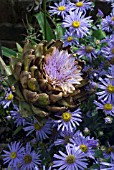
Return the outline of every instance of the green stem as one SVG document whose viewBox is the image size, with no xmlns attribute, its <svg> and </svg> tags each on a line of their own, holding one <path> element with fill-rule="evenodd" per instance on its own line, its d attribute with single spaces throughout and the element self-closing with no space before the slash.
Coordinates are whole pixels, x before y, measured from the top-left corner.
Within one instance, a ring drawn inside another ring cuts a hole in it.
<svg viewBox="0 0 114 170">
<path fill-rule="evenodd" d="M 47 36 L 46 27 L 46 0 L 43 1 L 43 5 L 44 17 L 44 34 L 45 40 L 47 40 Z"/>
</svg>

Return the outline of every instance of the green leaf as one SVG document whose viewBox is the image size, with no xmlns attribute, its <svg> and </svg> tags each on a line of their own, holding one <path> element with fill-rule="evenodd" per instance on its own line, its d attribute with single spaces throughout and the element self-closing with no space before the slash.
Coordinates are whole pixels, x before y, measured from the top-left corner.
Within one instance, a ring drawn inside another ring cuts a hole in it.
<svg viewBox="0 0 114 170">
<path fill-rule="evenodd" d="M 18 128 L 13 132 L 13 136 L 17 134 L 21 131 L 23 127 L 22 126 L 18 126 Z"/>
<path fill-rule="evenodd" d="M 56 30 L 56 39 L 61 39 L 61 38 L 63 35 L 65 31 L 65 29 L 61 27 L 63 26 L 59 23 L 60 24 L 57 24 L 56 28 L 55 32 Z"/>
<path fill-rule="evenodd" d="M 106 33 L 100 29 L 98 30 L 93 31 L 92 36 L 99 40 L 101 40 L 105 38 L 106 37 Z"/>
<path fill-rule="evenodd" d="M 2 49 L 2 55 L 10 58 L 11 57 L 16 57 L 17 56 L 17 52 L 14 51 L 14 50 L 4 47 L 0 48 Z"/>
<path fill-rule="evenodd" d="M 46 24 L 45 22 L 46 26 L 46 33 L 47 41 L 49 42 L 53 39 L 55 39 L 55 34 L 54 36 L 53 30 L 50 26 L 50 25 L 47 20 L 46 18 Z M 45 29 L 44 24 L 44 15 L 41 11 L 39 14 L 38 12 L 35 16 L 43 33 L 43 35 L 45 35 L 45 31 L 44 27 Z M 44 40 L 44 37 L 43 38 Z"/>
<path fill-rule="evenodd" d="M 17 44 L 16 42 L 16 46 L 19 53 L 22 53 L 23 51 L 23 49 L 18 42 Z"/>
</svg>

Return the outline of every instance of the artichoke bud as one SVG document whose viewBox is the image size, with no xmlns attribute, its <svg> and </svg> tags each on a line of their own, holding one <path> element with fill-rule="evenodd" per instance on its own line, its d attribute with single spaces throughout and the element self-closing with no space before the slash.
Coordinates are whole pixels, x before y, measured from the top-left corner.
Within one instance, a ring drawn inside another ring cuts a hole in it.
<svg viewBox="0 0 114 170">
<path fill-rule="evenodd" d="M 22 71 L 20 75 L 20 81 L 23 88 L 27 88 L 28 84 L 28 79 L 32 78 L 31 77 L 31 73 L 27 71 Z"/>
<path fill-rule="evenodd" d="M 28 88 L 33 91 L 37 91 L 37 80 L 34 78 L 30 78 L 28 81 Z"/>
<path fill-rule="evenodd" d="M 29 69 L 31 62 L 34 60 L 35 56 L 33 55 L 29 55 L 25 57 L 24 64 L 24 69 L 25 71 L 29 71 Z"/>
<path fill-rule="evenodd" d="M 29 104 L 25 102 L 21 101 L 19 103 L 19 108 L 20 112 L 22 115 L 22 117 L 26 117 L 25 118 L 32 115 L 32 110 L 30 104 Z"/>
<path fill-rule="evenodd" d="M 75 108 L 77 106 L 75 105 L 70 103 L 64 100 L 60 100 L 59 103 L 61 106 L 65 106 L 69 108 Z"/>
<path fill-rule="evenodd" d="M 62 92 L 58 93 L 60 94 L 51 94 L 49 95 L 50 99 L 50 101 L 54 103 L 60 100 L 61 98 L 62 100 Z"/>
<path fill-rule="evenodd" d="M 66 111 L 67 109 L 68 111 L 68 107 L 64 106 L 58 106 L 60 107 L 54 106 L 48 106 L 47 109 L 51 112 L 55 113 L 59 112 L 62 113 Z"/>
<path fill-rule="evenodd" d="M 50 101 L 49 100 L 49 96 L 45 93 L 41 93 L 40 95 L 39 93 L 38 103 L 40 106 L 44 106 L 44 107 L 48 105 L 49 105 Z"/>
<path fill-rule="evenodd" d="M 16 80 L 19 80 L 20 72 L 21 74 L 22 63 L 21 62 L 17 62 L 14 67 L 14 69 L 13 73 Z"/>
<path fill-rule="evenodd" d="M 43 54 L 43 50 L 44 52 L 43 47 L 44 49 L 43 44 L 44 43 L 39 43 L 36 48 L 35 53 L 36 58 L 39 57 L 41 57 Z"/>
<path fill-rule="evenodd" d="M 48 113 L 32 105 L 32 109 L 33 113 L 40 117 L 44 117 L 48 116 Z"/>
<path fill-rule="evenodd" d="M 26 101 L 34 103 L 35 102 L 38 100 L 39 96 L 37 93 L 38 92 L 33 92 L 29 90 L 25 89 L 23 89 L 23 94 L 26 100 Z"/>
</svg>

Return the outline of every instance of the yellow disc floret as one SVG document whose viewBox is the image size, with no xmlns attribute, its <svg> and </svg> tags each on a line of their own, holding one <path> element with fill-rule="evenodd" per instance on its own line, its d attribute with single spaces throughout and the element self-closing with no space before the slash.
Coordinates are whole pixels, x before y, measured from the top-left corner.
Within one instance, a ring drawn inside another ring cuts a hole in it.
<svg viewBox="0 0 114 170">
<path fill-rule="evenodd" d="M 112 104 L 105 104 L 104 107 L 105 110 L 112 110 Z"/>
<path fill-rule="evenodd" d="M 71 37 L 70 35 L 67 39 L 68 42 L 71 42 L 73 39 L 72 35 Z"/>
<path fill-rule="evenodd" d="M 73 27 L 76 28 L 80 27 L 80 22 L 78 21 L 73 21 L 72 24 Z"/>
<path fill-rule="evenodd" d="M 40 130 L 41 128 L 41 127 L 37 122 L 36 124 L 35 122 L 34 127 L 36 130 Z"/>
<path fill-rule="evenodd" d="M 9 95 L 8 93 L 7 100 L 12 100 L 14 96 L 12 96 L 14 95 L 10 93 Z"/>
<path fill-rule="evenodd" d="M 87 152 L 88 148 L 86 145 L 82 144 L 81 146 L 80 144 L 80 148 L 83 152 Z"/>
<path fill-rule="evenodd" d="M 66 122 L 70 121 L 72 116 L 70 112 L 65 112 L 62 114 L 62 118 L 64 122 Z"/>
<path fill-rule="evenodd" d="M 107 88 L 107 91 L 110 93 L 114 93 L 114 86 L 111 84 L 109 84 Z"/>
<path fill-rule="evenodd" d="M 74 155 L 68 155 L 66 158 L 67 165 L 68 164 L 73 164 L 75 162 L 76 158 Z"/>
<path fill-rule="evenodd" d="M 111 49 L 112 54 L 114 54 L 114 48 Z"/>
<path fill-rule="evenodd" d="M 10 157 L 11 159 L 15 159 L 17 156 L 16 152 L 11 152 Z"/>
<path fill-rule="evenodd" d="M 114 16 L 110 19 L 113 21 L 114 21 Z"/>
<path fill-rule="evenodd" d="M 64 6 L 59 6 L 58 9 L 58 11 L 63 11 L 67 8 Z"/>
<path fill-rule="evenodd" d="M 32 158 L 31 155 L 26 155 L 24 158 L 24 162 L 27 164 L 31 163 L 32 162 Z"/>
<path fill-rule="evenodd" d="M 76 5 L 78 7 L 82 7 L 83 6 L 83 2 L 81 1 L 79 2 L 77 2 Z"/>
</svg>

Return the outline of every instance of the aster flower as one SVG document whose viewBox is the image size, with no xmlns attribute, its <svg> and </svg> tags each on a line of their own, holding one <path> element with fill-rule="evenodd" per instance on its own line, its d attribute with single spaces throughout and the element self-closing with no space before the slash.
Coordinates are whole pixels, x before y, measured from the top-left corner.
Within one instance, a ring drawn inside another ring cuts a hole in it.
<svg viewBox="0 0 114 170">
<path fill-rule="evenodd" d="M 4 164 L 8 163 L 8 167 L 11 168 L 9 167 L 14 168 L 16 169 L 18 164 L 20 163 L 20 159 L 23 155 L 24 151 L 24 147 L 21 146 L 23 145 L 19 143 L 21 142 L 15 142 L 17 141 L 14 142 L 10 144 L 8 144 L 9 151 L 4 150 L 2 151 L 6 154 L 1 155 L 6 158 L 3 158 Z"/>
<path fill-rule="evenodd" d="M 77 10 L 84 12 L 85 14 L 88 9 L 91 10 L 93 9 L 92 1 L 91 3 L 89 0 L 80 0 L 82 1 L 78 0 L 75 0 L 73 4 L 72 2 L 71 9 L 72 10 L 74 10 L 79 9 Z"/>
<path fill-rule="evenodd" d="M 52 9 L 48 11 L 52 14 L 50 15 L 55 15 L 56 14 L 62 16 L 62 18 L 64 18 L 68 12 L 69 10 L 69 6 L 66 4 L 66 0 L 63 0 L 59 3 L 54 3 L 55 6 L 48 6 Z"/>
<path fill-rule="evenodd" d="M 31 146 L 30 143 L 27 143 L 26 146 L 24 153 L 25 154 L 21 157 L 20 164 L 20 170 L 35 170 L 35 166 L 36 168 L 40 163 L 40 161 L 39 156 L 40 156 L 38 152 L 37 154 L 34 150 L 33 151 Z"/>
<path fill-rule="evenodd" d="M 98 88 L 102 90 L 102 91 L 95 93 L 98 95 L 98 99 L 101 100 L 102 99 L 108 103 L 110 104 L 111 102 L 113 105 L 114 101 L 114 80 L 113 79 L 105 78 L 106 79 L 99 78 L 99 81 L 102 83 L 100 84 L 101 83 L 98 84 Z"/>
<path fill-rule="evenodd" d="M 70 31 L 74 33 L 74 35 L 78 38 L 82 38 L 91 32 L 88 31 L 90 30 L 88 29 L 92 26 L 91 25 L 92 20 L 90 19 L 91 17 L 92 16 L 86 17 L 85 16 L 83 13 L 84 12 L 79 12 L 79 10 L 75 10 L 73 13 L 71 10 L 70 15 L 66 15 L 65 19 L 63 21 L 63 27 L 68 28 L 69 28 Z"/>
<path fill-rule="evenodd" d="M 23 131 L 28 131 L 27 136 L 33 132 L 35 131 L 36 135 L 36 138 L 41 141 L 44 139 L 48 138 L 48 135 L 51 134 L 52 125 L 52 121 L 51 120 L 47 120 L 44 124 L 44 121 L 43 123 L 38 121 L 38 120 L 35 119 L 31 122 L 26 122 L 26 127 L 22 128 L 25 130 Z"/>
<path fill-rule="evenodd" d="M 60 130 L 61 128 L 62 131 L 67 130 L 68 131 L 69 129 L 72 133 L 73 129 L 76 129 L 77 124 L 79 127 L 79 122 L 83 121 L 81 119 L 81 112 L 79 107 L 78 109 L 73 112 L 70 112 L 69 110 L 66 112 L 62 113 L 62 115 L 60 116 L 57 115 L 58 118 L 59 116 L 60 120 L 55 121 L 58 125 L 58 129 L 56 130 Z"/>
<path fill-rule="evenodd" d="M 54 158 L 58 159 L 54 161 L 53 162 L 53 167 L 57 167 L 58 170 L 77 170 L 75 169 L 79 170 L 77 169 L 85 170 L 83 169 L 87 168 L 87 164 L 86 160 L 87 161 L 85 157 L 85 154 L 82 152 L 81 151 L 79 148 L 80 147 L 72 146 L 74 147 L 70 147 L 70 145 L 67 145 L 66 148 L 66 153 L 65 153 L 61 151 L 59 151 L 59 154 L 61 155 L 55 154 L 54 153 Z"/>
<path fill-rule="evenodd" d="M 99 102 L 95 100 L 94 103 L 97 107 L 96 108 L 97 110 L 101 109 L 99 110 L 103 110 L 106 115 L 109 115 L 114 116 L 114 105 L 110 103 L 109 103 L 106 101 L 102 100 Z"/>
<path fill-rule="evenodd" d="M 96 15 L 103 18 L 104 16 L 103 12 L 99 9 L 98 10 L 98 14 Z"/>
<path fill-rule="evenodd" d="M 75 35 L 71 34 L 73 33 L 66 30 L 65 34 L 62 38 L 64 42 L 63 47 L 65 47 L 75 45 L 79 43 L 77 39 L 75 39 L 77 38 L 73 36 Z"/>
<path fill-rule="evenodd" d="M 95 59 L 97 55 L 97 53 L 94 48 L 95 47 L 93 47 L 89 45 L 87 46 L 81 46 L 76 52 L 76 54 L 78 54 L 80 59 L 81 58 L 84 56 L 87 56 L 85 57 L 89 58 L 90 62 L 94 56 Z"/>
<path fill-rule="evenodd" d="M 10 89 L 11 88 L 8 88 L 5 93 L 5 99 L 2 99 L 0 102 L 1 105 L 3 105 L 3 107 L 5 110 L 8 106 L 9 108 L 9 106 L 12 102 L 14 97 Z"/>
<path fill-rule="evenodd" d="M 109 32 L 113 31 L 114 23 L 114 18 L 113 14 L 111 14 L 102 19 L 101 25 L 102 29 L 103 30 Z"/>
</svg>

